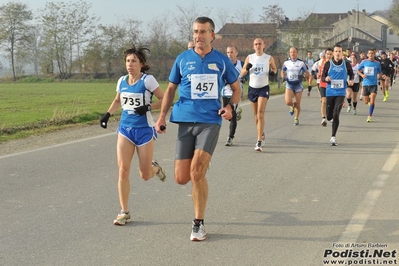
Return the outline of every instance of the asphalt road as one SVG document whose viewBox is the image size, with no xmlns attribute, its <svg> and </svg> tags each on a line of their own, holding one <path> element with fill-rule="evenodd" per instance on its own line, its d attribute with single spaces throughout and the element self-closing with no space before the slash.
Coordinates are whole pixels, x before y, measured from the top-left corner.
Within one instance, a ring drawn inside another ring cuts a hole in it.
<svg viewBox="0 0 399 266">
<path fill-rule="evenodd" d="M 331 123 L 324 129 L 320 124 L 320 104 L 316 90 L 308 97 L 304 95 L 299 126 L 295 126 L 281 95 L 270 98 L 266 112 L 266 144 L 262 153 L 255 152 L 256 133 L 251 108 L 247 101 L 242 102 L 243 117 L 238 126 L 234 146 L 224 147 L 229 125 L 224 122 L 218 144 L 207 175 L 210 189 L 205 224 L 209 239 L 202 242 L 189 241 L 193 213 L 190 183 L 184 186 L 177 185 L 173 179 L 173 163 L 177 125 L 169 123 L 166 134 L 162 134 L 156 144 L 155 157 L 169 174 L 164 184 L 155 178 L 146 182 L 138 178 L 137 157 L 133 159 L 130 205 L 133 222 L 123 227 L 111 224 L 119 211 L 117 190 L 116 135 L 110 128 L 103 135 L 20 153 L 0 156 L 0 265 L 271 265 L 298 266 L 331 265 L 322 260 L 350 257 L 346 263 L 359 264 L 360 259 L 371 261 L 366 265 L 377 265 L 384 260 L 393 260 L 389 265 L 397 265 L 396 251 L 399 247 L 399 215 L 397 203 L 399 191 L 399 114 L 399 86 L 395 84 L 388 102 L 382 102 L 382 95 L 378 95 L 372 123 L 366 123 L 368 107 L 359 102 L 357 116 L 342 110 L 340 127 L 337 136 L 338 146 L 330 147 Z"/>
</svg>

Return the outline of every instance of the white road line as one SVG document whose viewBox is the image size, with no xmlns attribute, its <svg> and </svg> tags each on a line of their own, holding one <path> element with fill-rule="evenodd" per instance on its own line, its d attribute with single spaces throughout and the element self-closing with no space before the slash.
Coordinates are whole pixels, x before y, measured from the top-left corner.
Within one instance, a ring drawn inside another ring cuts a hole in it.
<svg viewBox="0 0 399 266">
<path fill-rule="evenodd" d="M 381 170 L 384 174 L 379 174 L 376 179 L 373 183 L 373 186 L 360 204 L 357 210 L 352 217 L 349 223 L 340 238 L 339 243 L 356 243 L 357 240 L 369 218 L 372 211 L 389 177 L 388 172 L 392 171 L 394 167 L 397 163 L 399 156 L 399 142 L 396 147 L 386 161 L 384 165 Z"/>
</svg>

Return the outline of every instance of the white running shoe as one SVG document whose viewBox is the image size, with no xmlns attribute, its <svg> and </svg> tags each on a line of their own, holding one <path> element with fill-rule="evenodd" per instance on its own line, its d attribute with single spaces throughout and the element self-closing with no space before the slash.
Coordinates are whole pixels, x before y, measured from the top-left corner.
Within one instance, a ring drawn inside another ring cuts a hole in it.
<svg viewBox="0 0 399 266">
<path fill-rule="evenodd" d="M 193 220 L 192 230 L 191 237 L 190 235 L 190 240 L 195 241 L 202 241 L 206 239 L 206 232 L 202 223 L 197 223 L 194 221 Z"/>
<path fill-rule="evenodd" d="M 330 145 L 333 146 L 337 146 L 338 144 L 335 137 L 331 137 L 330 141 Z"/>
<path fill-rule="evenodd" d="M 350 113 L 351 109 L 351 108 L 350 104 L 347 108 L 347 112 Z"/>
<path fill-rule="evenodd" d="M 120 212 L 122 213 L 118 214 L 117 219 L 114 220 L 114 225 L 120 225 L 122 226 L 131 221 L 131 217 L 129 213 L 130 212 Z"/>
<path fill-rule="evenodd" d="M 225 145 L 226 146 L 232 146 L 233 144 L 232 138 L 228 137 L 226 142 Z"/>
<path fill-rule="evenodd" d="M 255 148 L 255 152 L 256 151 L 262 152 L 262 141 L 257 141 Z"/>
<path fill-rule="evenodd" d="M 154 167 L 158 167 L 159 170 L 158 171 L 156 174 L 157 177 L 163 182 L 165 182 L 166 178 L 166 173 L 155 159 L 154 161 L 153 159 L 152 164 Z"/>
</svg>

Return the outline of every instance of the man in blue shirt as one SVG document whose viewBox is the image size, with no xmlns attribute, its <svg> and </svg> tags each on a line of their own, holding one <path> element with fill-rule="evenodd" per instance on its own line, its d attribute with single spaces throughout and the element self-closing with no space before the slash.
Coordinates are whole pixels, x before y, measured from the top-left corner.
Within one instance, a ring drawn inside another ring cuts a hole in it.
<svg viewBox="0 0 399 266">
<path fill-rule="evenodd" d="M 374 110 L 376 97 L 378 88 L 378 81 L 381 77 L 381 66 L 379 62 L 375 60 L 375 51 L 371 49 L 368 52 L 368 58 L 362 61 L 358 68 L 358 72 L 359 76 L 363 78 L 363 100 L 365 104 L 369 104 L 369 112 L 367 120 L 370 124 L 371 120 L 372 122 L 371 118 Z"/>
<path fill-rule="evenodd" d="M 327 83 L 326 89 L 327 107 L 327 120 L 332 120 L 332 134 L 330 140 L 330 146 L 337 146 L 336 135 L 339 125 L 339 116 L 345 99 L 347 86 L 353 86 L 353 82 L 354 76 L 352 68 L 349 62 L 343 59 L 343 54 L 341 45 L 335 45 L 333 51 L 333 58 L 329 61 L 324 64 L 322 75 L 321 77 L 322 81 Z M 348 75 L 350 80 L 347 82 Z"/>
<path fill-rule="evenodd" d="M 218 140 L 222 119 L 228 120 L 232 118 L 232 114 L 241 98 L 241 89 L 238 78 L 239 74 L 229 58 L 225 55 L 213 49 L 211 43 L 215 37 L 215 24 L 209 17 L 198 17 L 193 24 L 193 38 L 195 47 L 180 54 L 176 59 L 171 70 L 168 87 L 165 93 L 158 121 L 155 125 L 158 133 L 166 132 L 162 129 L 166 124 L 166 115 L 172 104 L 177 90 L 179 97 L 171 111 L 170 121 L 179 124 L 175 160 L 175 179 L 178 184 L 184 185 L 192 181 L 192 195 L 195 215 L 192 226 L 191 241 L 199 241 L 207 239 L 204 227 L 204 219 L 208 193 L 208 184 L 205 176 L 210 161 Z M 221 90 L 226 83 L 230 85 L 232 92 L 230 103 L 223 108 L 221 104 Z"/>
</svg>

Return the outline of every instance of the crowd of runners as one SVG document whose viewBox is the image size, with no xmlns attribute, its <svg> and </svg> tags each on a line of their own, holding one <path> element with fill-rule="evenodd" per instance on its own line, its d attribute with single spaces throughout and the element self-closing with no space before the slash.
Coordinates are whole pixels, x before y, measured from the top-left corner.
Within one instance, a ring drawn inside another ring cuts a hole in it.
<svg viewBox="0 0 399 266">
<path fill-rule="evenodd" d="M 358 99 L 363 101 L 368 107 L 368 114 L 366 122 L 371 123 L 376 103 L 377 92 L 381 91 L 383 97 L 382 102 L 387 101 L 398 71 L 398 63 L 399 55 L 398 51 L 369 49 L 366 51 L 356 52 L 348 48 L 344 50 L 339 44 L 322 51 L 316 59 L 311 51 L 307 51 L 305 60 L 298 58 L 299 50 L 295 47 L 291 47 L 288 52 L 289 56 L 282 66 L 280 74 L 285 86 L 285 102 L 289 107 L 289 114 L 294 117 L 294 125 L 298 127 L 301 108 L 302 94 L 304 90 L 304 84 L 307 85 L 307 96 L 310 96 L 313 86 L 312 80 L 316 80 L 317 89 L 320 99 L 321 125 L 325 128 L 330 120 L 332 127 L 330 142 L 331 146 L 338 146 L 336 136 L 339 125 L 339 118 L 342 107 L 346 107 L 346 111 L 357 115 Z M 253 41 L 255 53 L 247 56 L 245 63 L 240 72 L 240 77 L 249 76 L 248 98 L 251 103 L 256 125 L 257 137 L 255 151 L 261 151 L 265 142 L 264 123 L 264 118 L 267 102 L 269 98 L 269 77 L 278 73 L 272 56 L 264 53 L 264 42 L 258 38 Z M 230 133 L 225 146 L 231 146 L 233 137 Z M 235 122 L 234 133 L 237 127 Z"/>
<path fill-rule="evenodd" d="M 232 146 L 237 126 L 242 110 L 239 106 L 244 90 L 244 83 L 248 80 L 248 98 L 252 108 L 256 131 L 255 152 L 261 152 L 265 141 L 265 118 L 266 108 L 270 93 L 269 77 L 275 78 L 278 72 L 273 56 L 266 54 L 264 41 L 257 37 L 253 42 L 254 53 L 247 56 L 244 62 L 237 59 L 237 47 L 229 46 L 226 51 L 227 56 L 211 47 L 216 34 L 214 22 L 209 17 L 198 17 L 193 24 L 193 40 L 188 43 L 188 49 L 177 56 L 170 73 L 168 87 L 164 93 L 154 76 L 145 73 L 151 68 L 146 64 L 148 48 L 133 46 L 124 51 L 124 59 L 128 74 L 120 78 L 116 85 L 116 95 L 100 122 L 101 127 L 106 128 L 110 116 L 118 110 L 123 109 L 117 135 L 118 191 L 121 210 L 114 221 L 114 225 L 124 225 L 132 220 L 129 208 L 131 162 L 136 152 L 139 162 L 139 173 L 141 178 L 146 181 L 156 176 L 163 182 L 166 178 L 166 173 L 157 161 L 153 159 L 154 142 L 160 134 L 167 133 L 167 123 L 171 122 L 178 125 L 174 166 L 174 179 L 180 186 L 191 182 L 194 214 L 190 237 L 191 241 L 201 241 L 206 239 L 207 234 L 204 227 L 205 210 L 208 198 L 208 185 L 206 175 L 214 151 L 216 147 L 223 119 L 230 122 L 229 134 L 225 146 Z M 326 127 L 328 121 L 332 122 L 332 135 L 330 141 L 331 146 L 337 146 L 336 135 L 339 124 L 339 115 L 342 108 L 347 104 L 347 111 L 356 115 L 358 94 L 369 107 L 367 122 L 371 122 L 378 90 L 383 91 L 383 102 L 387 101 L 398 70 L 398 53 L 394 52 L 369 50 L 365 52 L 356 53 L 348 49 L 344 52 L 341 46 L 336 45 L 318 54 L 320 58 L 314 58 L 312 52 L 308 50 L 306 60 L 298 59 L 298 49 L 294 47 L 289 48 L 289 56 L 283 65 L 280 73 L 286 87 L 285 94 L 285 102 L 289 108 L 289 114 L 294 116 L 294 126 L 299 125 L 303 87 L 304 82 L 307 86 L 307 97 L 311 94 L 314 79 L 316 79 L 321 105 L 322 126 Z M 161 109 L 156 123 L 151 114 L 153 109 Z M 170 110 L 169 121 L 165 118 Z M 159 100 L 154 102 L 153 95 Z"/>
</svg>

